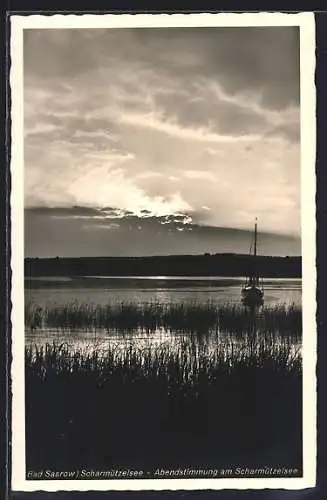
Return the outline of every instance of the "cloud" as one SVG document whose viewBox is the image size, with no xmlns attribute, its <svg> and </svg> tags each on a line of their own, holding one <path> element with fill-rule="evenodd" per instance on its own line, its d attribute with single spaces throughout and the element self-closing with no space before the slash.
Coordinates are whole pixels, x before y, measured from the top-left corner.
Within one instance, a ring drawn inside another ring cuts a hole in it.
<svg viewBox="0 0 327 500">
<path fill-rule="evenodd" d="M 29 256 L 54 256 L 58 255 L 73 256 L 99 256 L 114 255 L 119 256 L 169 254 L 189 254 L 231 252 L 247 253 L 252 236 L 249 231 L 239 230 L 234 230 L 207 225 L 202 225 L 196 222 L 197 215 L 176 214 L 156 217 L 149 214 L 136 215 L 122 212 L 114 216 L 115 209 L 94 210 L 81 207 L 61 209 L 42 208 L 26 209 L 25 218 L 26 234 L 30 236 L 25 239 L 25 253 Z M 260 253 L 267 254 L 295 255 L 300 253 L 300 242 L 298 238 L 292 238 L 279 235 L 260 232 L 259 239 Z M 51 230 L 44 239 L 44 232 L 46 234 L 50 225 Z"/>
<path fill-rule="evenodd" d="M 246 134 L 237 136 L 231 135 L 221 135 L 215 132 L 208 126 L 197 128 L 180 126 L 177 122 L 176 117 L 172 116 L 170 121 L 163 118 L 162 114 L 158 113 L 139 114 L 126 114 L 120 118 L 120 122 L 138 127 L 147 128 L 170 135 L 175 138 L 186 140 L 215 143 L 223 143 L 248 141 L 247 142 L 257 141 L 261 139 L 263 135 L 259 135 Z"/>
<path fill-rule="evenodd" d="M 300 234 L 299 57 L 298 34 L 296 28 L 225 28 L 221 29 L 149 30 L 26 30 L 24 42 L 25 198 L 27 207 L 64 207 L 68 210 L 75 205 L 97 210 L 110 207 L 116 218 L 125 217 L 127 213 L 143 217 L 164 217 L 179 213 L 190 214 L 201 225 L 249 228 L 258 215 L 264 230 Z M 73 217 L 85 218 L 89 215 L 75 213 Z M 92 217 L 102 217 L 103 213 L 96 212 Z"/>
<path fill-rule="evenodd" d="M 207 180 L 208 181 L 217 182 L 217 178 L 214 174 L 214 173 L 209 171 L 203 170 L 187 170 L 184 172 L 184 176 L 189 179 Z"/>
</svg>

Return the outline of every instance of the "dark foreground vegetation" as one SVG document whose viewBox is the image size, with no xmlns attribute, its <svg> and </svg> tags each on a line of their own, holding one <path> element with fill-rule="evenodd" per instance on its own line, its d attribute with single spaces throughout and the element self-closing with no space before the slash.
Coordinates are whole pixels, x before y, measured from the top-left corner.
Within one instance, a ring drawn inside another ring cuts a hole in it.
<svg viewBox="0 0 327 500">
<path fill-rule="evenodd" d="M 284 305 L 268 306 L 264 307 L 254 314 L 242 305 L 229 303 L 219 304 L 215 302 L 201 303 L 162 303 L 156 302 L 148 303 L 122 302 L 103 305 L 79 302 L 71 302 L 63 306 L 42 307 L 33 303 L 26 303 L 25 310 L 25 321 L 26 327 L 32 330 L 40 328 L 49 328 L 57 330 L 75 330 L 90 331 L 105 330 L 113 332 L 141 330 L 143 332 L 153 332 L 159 329 L 177 332 L 188 332 L 204 334 L 210 331 L 225 332 L 232 334 L 242 334 L 254 330 L 269 333 L 283 334 L 289 336 L 301 337 L 302 331 L 302 308 L 294 305 L 288 306 Z"/>
<path fill-rule="evenodd" d="M 66 276 L 82 277 L 87 276 L 215 276 L 244 277 L 253 271 L 253 257 L 249 255 L 233 254 L 207 254 L 203 255 L 183 255 L 136 257 L 124 257 L 46 258 L 25 258 L 25 277 Z M 301 278 L 301 257 L 280 257 L 258 256 L 256 260 L 256 270 L 262 277 L 286 277 Z"/>
<path fill-rule="evenodd" d="M 287 340 L 276 343 L 262 334 L 227 347 L 221 341 L 212 349 L 191 335 L 187 338 L 176 338 L 176 344 L 149 345 L 147 349 L 128 346 L 118 349 L 110 345 L 105 353 L 94 350 L 87 354 L 70 350 L 66 345 L 48 344 L 43 347 L 25 347 L 27 470 L 55 469 L 60 470 L 73 470 L 82 468 L 106 470 L 111 467 L 137 468 L 152 472 L 158 467 L 185 467 L 278 466 L 302 468 L 301 443 L 302 414 L 301 405 L 302 372 L 301 353 L 294 350 Z"/>
</svg>

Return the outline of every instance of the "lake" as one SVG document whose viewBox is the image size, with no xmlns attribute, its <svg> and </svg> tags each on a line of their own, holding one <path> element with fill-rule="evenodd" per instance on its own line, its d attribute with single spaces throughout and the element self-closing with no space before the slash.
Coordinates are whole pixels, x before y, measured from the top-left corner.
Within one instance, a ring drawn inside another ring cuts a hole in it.
<svg viewBox="0 0 327 500">
<path fill-rule="evenodd" d="M 237 304 L 240 300 L 240 289 L 245 280 L 238 278 L 198 277 L 123 277 L 46 278 L 30 278 L 25 280 L 25 302 L 31 301 L 47 307 L 55 305 L 60 306 L 72 301 L 101 304 L 106 304 L 116 302 L 128 302 L 147 303 L 156 301 L 162 303 L 178 302 L 189 303 L 199 302 L 204 303 L 215 301 L 221 303 L 231 302 Z M 301 305 L 301 279 L 279 279 L 268 279 L 264 280 L 265 298 L 265 304 L 269 305 L 282 304 L 292 304 Z"/>
<path fill-rule="evenodd" d="M 240 290 L 244 280 L 239 278 L 203 277 L 119 277 L 89 277 L 74 278 L 50 278 L 44 277 L 25 280 L 25 304 L 32 303 L 46 309 L 59 309 L 68 304 L 76 303 L 91 304 L 95 306 L 105 306 L 123 303 L 140 305 L 157 303 L 164 304 L 204 305 L 209 303 L 220 304 L 240 304 Z M 32 331 L 26 327 L 26 344 L 42 344 L 54 341 L 66 342 L 71 347 L 81 349 L 102 348 L 114 342 L 123 349 L 132 344 L 144 348 L 151 346 L 160 346 L 167 342 L 171 345 L 176 344 L 176 332 L 166 329 L 158 328 L 146 333 L 138 328 L 134 331 L 122 332 L 113 331 L 109 332 L 104 329 L 93 331 L 77 330 L 68 332 L 60 329 L 48 328 L 42 328 Z M 266 306 L 292 305 L 301 306 L 301 279 L 266 279 L 264 285 Z M 217 341 L 215 331 L 210 343 L 214 345 Z M 223 335 L 225 343 L 229 340 Z"/>
</svg>

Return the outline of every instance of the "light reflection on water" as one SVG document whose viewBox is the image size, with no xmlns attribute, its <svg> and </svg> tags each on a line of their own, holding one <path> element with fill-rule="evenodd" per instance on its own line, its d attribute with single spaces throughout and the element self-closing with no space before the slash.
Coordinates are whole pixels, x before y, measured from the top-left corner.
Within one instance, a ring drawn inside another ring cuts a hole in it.
<svg viewBox="0 0 327 500">
<path fill-rule="evenodd" d="M 95 350 L 104 357 L 108 349 L 114 350 L 117 355 L 122 354 L 130 349 L 139 353 L 149 350 L 154 351 L 167 347 L 171 353 L 176 353 L 182 349 L 188 349 L 192 345 L 199 349 L 204 346 L 207 354 L 214 355 L 217 350 L 223 350 L 228 357 L 232 351 L 242 351 L 245 347 L 249 347 L 252 341 L 262 341 L 261 345 L 272 346 L 277 350 L 284 347 L 290 347 L 290 354 L 295 355 L 301 351 L 301 340 L 295 337 L 291 338 L 276 334 L 267 335 L 263 337 L 260 333 L 254 335 L 246 332 L 242 335 L 233 335 L 221 332 L 219 333 L 212 331 L 205 335 L 198 336 L 194 334 L 173 332 L 163 329 L 157 329 L 149 334 L 136 330 L 132 332 L 124 333 L 101 331 L 94 332 L 78 331 L 65 332 L 46 329 L 33 332 L 26 331 L 26 346 L 44 345 L 48 343 L 64 344 L 73 351 L 78 351 L 86 354 Z"/>
<path fill-rule="evenodd" d="M 74 300 L 80 302 L 93 303 L 101 305 L 117 302 L 130 302 L 143 303 L 156 302 L 165 303 L 176 302 L 191 303 L 225 302 L 240 303 L 240 290 L 244 280 L 239 278 L 197 277 L 198 278 L 179 277 L 174 279 L 147 277 L 141 278 L 99 278 L 60 280 L 56 281 L 53 279 L 25 280 L 25 301 L 31 301 L 44 306 L 57 305 L 63 305 Z M 268 279 L 264 281 L 265 297 L 265 304 L 269 305 L 284 304 L 301 304 L 301 279 Z"/>
<path fill-rule="evenodd" d="M 25 281 L 25 302 L 32 302 L 41 306 L 50 308 L 62 306 L 73 301 L 100 305 L 113 304 L 123 302 L 140 304 L 158 302 L 163 304 L 174 303 L 206 303 L 211 302 L 218 303 L 240 303 L 240 287 L 243 280 L 216 277 L 212 278 L 195 278 L 174 279 L 147 277 L 141 280 L 121 278 L 112 279 L 68 280 L 62 282 L 42 279 L 38 283 Z M 43 345 L 48 342 L 64 343 L 74 350 L 90 351 L 94 348 L 105 353 L 109 346 L 121 351 L 130 347 L 141 349 L 157 348 L 167 344 L 172 349 L 180 349 L 181 342 L 190 341 L 190 334 L 173 332 L 163 328 L 147 333 L 138 329 L 132 332 L 96 331 L 65 331 L 45 329 L 35 331 L 25 330 L 26 345 Z M 292 305 L 301 305 L 301 279 L 270 279 L 265 281 L 265 305 L 270 306 L 281 304 Z M 229 349 L 228 345 L 237 345 L 246 341 L 246 333 L 240 338 L 224 333 L 211 332 L 206 336 L 201 337 L 210 350 L 215 350 L 218 345 L 224 345 L 224 349 Z M 286 338 L 276 333 L 272 339 L 275 346 L 282 346 Z M 293 338 L 292 343 L 295 349 L 299 349 L 300 341 Z M 199 336 L 196 340 L 201 341 Z"/>
</svg>

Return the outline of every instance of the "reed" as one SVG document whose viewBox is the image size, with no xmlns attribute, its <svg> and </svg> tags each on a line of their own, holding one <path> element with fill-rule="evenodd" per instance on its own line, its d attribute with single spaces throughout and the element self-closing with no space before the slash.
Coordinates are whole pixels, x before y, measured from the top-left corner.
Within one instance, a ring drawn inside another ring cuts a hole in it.
<svg viewBox="0 0 327 500">
<path fill-rule="evenodd" d="M 268 463 L 301 464 L 301 396 L 302 372 L 301 351 L 295 351 L 287 341 L 276 344 L 271 337 L 246 339 L 243 343 L 229 341 L 212 348 L 205 342 L 199 342 L 193 336 L 160 345 L 150 344 L 144 349 L 131 345 L 108 346 L 105 352 L 99 350 L 87 351 L 71 350 L 65 343 L 25 347 L 27 462 L 28 469 L 39 470 L 40 467 L 79 468 L 86 463 L 88 468 L 125 467 L 152 469 L 154 465 L 179 467 L 192 465 L 192 460 L 203 465 L 226 464 L 226 456 L 242 464 L 241 456 L 246 456 L 246 465 L 260 461 L 260 450 L 271 450 Z M 282 454 L 274 456 L 276 439 L 283 443 Z"/>
<path fill-rule="evenodd" d="M 26 346 L 25 351 L 26 368 L 29 373 L 33 373 L 42 378 L 46 378 L 49 373 L 57 375 L 65 372 L 77 375 L 81 372 L 93 372 L 96 377 L 104 377 L 116 371 L 121 373 L 124 378 L 126 373 L 148 378 L 160 376 L 170 378 L 170 374 L 174 372 L 174 380 L 179 384 L 189 383 L 196 385 L 203 373 L 211 380 L 213 372 L 229 373 L 236 370 L 255 368 L 292 372 L 301 374 L 301 348 L 295 348 L 287 341 L 275 344 L 270 337 L 252 339 L 247 337 L 242 344 L 231 340 L 220 341 L 214 348 L 206 343 L 199 343 L 194 337 L 177 339 L 159 344 L 150 343 L 145 347 L 138 347 L 134 344 L 110 345 L 105 349 L 81 350 L 74 350 L 64 343 L 59 344 L 55 342 L 39 346 L 35 345 Z"/>
<path fill-rule="evenodd" d="M 158 329 L 163 329 L 168 331 L 206 333 L 210 331 L 218 331 L 241 335 L 253 328 L 257 331 L 283 334 L 300 337 L 302 330 L 302 312 L 301 307 L 290 305 L 266 306 L 255 314 L 255 325 L 253 316 L 244 306 L 232 304 L 200 303 L 161 303 L 157 302 L 140 304 L 124 302 L 105 305 L 71 302 L 63 306 L 42 307 L 33 303 L 27 303 L 25 309 L 25 324 L 27 328 L 34 330 L 45 328 L 60 330 L 89 330 L 126 331 L 141 330 L 145 332 L 152 332 Z"/>
</svg>

